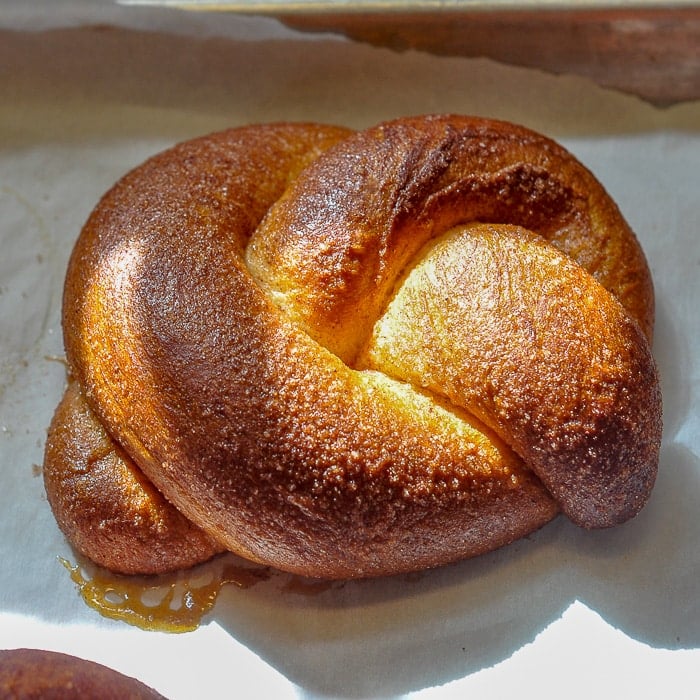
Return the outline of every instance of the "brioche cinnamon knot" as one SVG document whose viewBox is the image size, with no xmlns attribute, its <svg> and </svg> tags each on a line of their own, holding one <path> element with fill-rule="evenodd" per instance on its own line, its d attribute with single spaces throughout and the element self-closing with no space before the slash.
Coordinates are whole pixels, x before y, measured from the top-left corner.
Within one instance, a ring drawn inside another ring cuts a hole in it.
<svg viewBox="0 0 700 700">
<path fill-rule="evenodd" d="M 561 511 L 585 529 L 612 526 L 634 516 L 647 501 L 655 479 L 661 435 L 661 396 L 650 344 L 653 321 L 653 289 L 643 253 L 615 204 L 588 170 L 552 140 L 513 124 L 458 115 L 398 119 L 360 132 L 314 124 L 276 124 L 234 129 L 177 145 L 127 174 L 101 200 L 82 230 L 68 266 L 62 323 L 72 380 L 50 428 L 45 461 L 47 491 L 58 522 L 76 548 L 99 563 L 122 572 L 154 572 L 187 566 L 224 549 L 292 573 L 331 578 L 382 575 L 430 567 L 492 550 L 537 529 Z"/>
</svg>

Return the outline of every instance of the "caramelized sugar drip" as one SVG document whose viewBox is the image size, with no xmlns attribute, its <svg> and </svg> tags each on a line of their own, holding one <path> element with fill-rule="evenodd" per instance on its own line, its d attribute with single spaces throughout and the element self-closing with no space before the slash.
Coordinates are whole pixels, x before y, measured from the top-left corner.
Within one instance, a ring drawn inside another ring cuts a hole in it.
<svg viewBox="0 0 700 700">
<path fill-rule="evenodd" d="M 122 621 L 148 631 L 182 633 L 195 630 L 203 618 L 213 607 L 222 588 L 229 583 L 241 588 L 248 588 L 270 577 L 269 569 L 243 565 L 239 561 L 224 555 L 191 570 L 168 575 L 154 576 L 128 576 L 118 575 L 90 564 L 72 564 L 63 558 L 59 559 L 78 587 L 79 592 L 85 603 L 105 617 Z"/>
</svg>

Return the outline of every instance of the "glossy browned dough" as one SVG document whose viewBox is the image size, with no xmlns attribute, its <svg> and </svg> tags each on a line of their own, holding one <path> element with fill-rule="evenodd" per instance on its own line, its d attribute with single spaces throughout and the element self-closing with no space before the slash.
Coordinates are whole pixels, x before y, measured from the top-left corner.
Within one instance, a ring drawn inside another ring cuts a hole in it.
<svg viewBox="0 0 700 700">
<path fill-rule="evenodd" d="M 29 700 L 33 699 L 68 700 L 163 700 L 163 696 L 140 681 L 97 663 L 63 653 L 33 649 L 0 650 L 0 700 Z"/>
<path fill-rule="evenodd" d="M 176 146 L 130 173 L 103 198 L 81 233 L 68 270 L 64 301 L 64 331 L 68 361 L 88 403 L 113 438 L 172 504 L 222 546 L 248 558 L 305 575 L 333 578 L 380 575 L 431 567 L 494 549 L 542 526 L 561 509 L 583 527 L 605 527 L 634 516 L 648 499 L 656 473 L 661 430 L 661 397 L 649 344 L 653 323 L 653 291 L 644 256 L 620 212 L 591 174 L 558 145 L 521 127 L 483 119 L 441 116 L 397 120 L 359 133 L 316 125 L 269 125 L 228 131 Z M 480 275 L 486 259 L 497 272 L 493 280 Z M 69 420 L 58 417 L 51 432 L 60 435 Z"/>
<path fill-rule="evenodd" d="M 45 453 L 44 479 L 50 504 L 61 528 L 78 551 L 98 564 L 123 573 L 156 574 L 193 566 L 224 550 L 210 537 L 187 519 L 159 493 L 127 455 L 110 437 L 84 400 L 77 382 L 71 381 L 57 409 L 48 435 Z"/>
</svg>

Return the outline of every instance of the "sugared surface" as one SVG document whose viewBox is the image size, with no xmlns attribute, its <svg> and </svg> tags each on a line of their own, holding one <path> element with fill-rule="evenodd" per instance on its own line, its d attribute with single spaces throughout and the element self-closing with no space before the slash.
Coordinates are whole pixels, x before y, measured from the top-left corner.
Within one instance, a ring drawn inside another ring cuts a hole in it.
<svg viewBox="0 0 700 700">
<path fill-rule="evenodd" d="M 0 650 L 0 699 L 5 700 L 126 700 L 163 700 L 163 696 L 138 680 L 120 673 L 103 665 L 63 653 L 33 649 Z"/>
<path fill-rule="evenodd" d="M 113 437 L 166 498 L 218 543 L 252 560 L 304 575 L 333 578 L 389 574 L 434 566 L 496 548 L 543 525 L 562 509 L 583 527 L 605 527 L 633 516 L 646 502 L 656 474 L 661 425 L 660 393 L 649 343 L 653 321 L 653 294 L 645 258 L 624 219 L 592 175 L 559 146 L 533 132 L 502 122 L 449 116 L 397 120 L 357 134 L 325 126 L 281 124 L 232 130 L 179 145 L 131 172 L 103 198 L 84 228 L 71 259 L 64 296 L 64 331 L 69 363 L 89 405 Z M 479 257 L 492 259 L 496 279 L 482 279 Z M 447 231 L 477 220 L 491 225 Z"/>
</svg>

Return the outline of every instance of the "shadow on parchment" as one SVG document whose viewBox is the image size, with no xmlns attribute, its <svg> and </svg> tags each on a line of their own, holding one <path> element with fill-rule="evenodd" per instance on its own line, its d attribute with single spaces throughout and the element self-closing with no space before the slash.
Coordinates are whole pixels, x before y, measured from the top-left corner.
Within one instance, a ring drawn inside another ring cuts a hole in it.
<svg viewBox="0 0 700 700">
<path fill-rule="evenodd" d="M 386 697 L 449 682 L 500 662 L 531 641 L 578 599 L 618 630 L 652 647 L 673 649 L 700 647 L 700 603 L 696 597 L 697 543 L 700 532 L 696 516 L 700 506 L 700 462 L 690 451 L 672 441 L 687 409 L 688 392 L 683 389 L 680 338 L 665 307 L 658 309 L 656 354 L 666 395 L 672 399 L 665 406 L 666 439 L 662 448 L 659 476 L 650 504 L 632 522 L 609 530 L 589 532 L 578 529 L 562 516 L 532 536 L 483 557 L 417 575 L 322 585 L 277 573 L 270 581 L 245 591 L 224 591 L 213 616 L 218 623 L 295 683 L 312 693 L 358 697 Z"/>
</svg>

